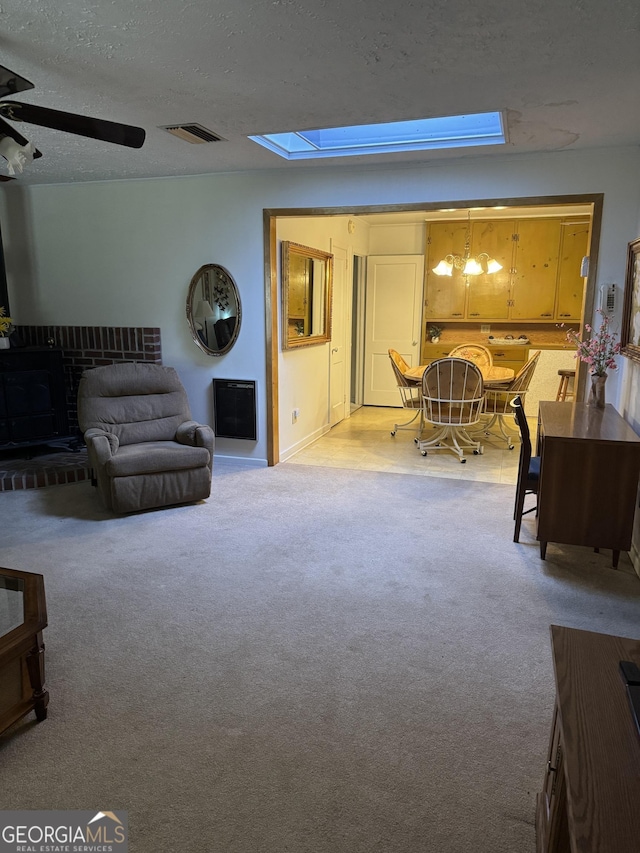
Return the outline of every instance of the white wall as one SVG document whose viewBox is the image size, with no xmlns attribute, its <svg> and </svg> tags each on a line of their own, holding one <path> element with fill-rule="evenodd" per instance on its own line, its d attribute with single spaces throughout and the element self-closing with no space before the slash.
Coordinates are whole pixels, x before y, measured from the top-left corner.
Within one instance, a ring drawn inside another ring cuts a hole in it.
<svg viewBox="0 0 640 853">
<path fill-rule="evenodd" d="M 370 228 L 369 237 L 369 253 L 373 255 L 381 255 L 426 254 L 426 224 L 395 224 L 393 225 L 375 225 Z"/>
<path fill-rule="evenodd" d="M 257 379 L 260 436 L 257 443 L 220 439 L 216 452 L 266 460 L 265 285 L 263 254 L 263 209 L 352 206 L 545 196 L 603 192 L 605 196 L 598 282 L 623 282 L 627 243 L 638 236 L 640 216 L 640 148 L 621 149 L 491 157 L 389 168 L 337 166 L 283 167 L 270 172 L 22 188 L 18 182 L 2 187 L 7 199 L 1 212 L 12 313 L 18 323 L 89 325 L 144 325 L 161 327 L 164 363 L 176 366 L 187 388 L 195 417 L 211 423 L 211 377 Z M 204 356 L 193 343 L 184 316 L 188 281 L 201 264 L 211 262 L 223 264 L 236 279 L 242 299 L 243 321 L 237 345 L 221 359 Z M 608 394 L 615 404 L 630 368 L 625 358 L 619 376 L 609 380 Z M 295 397 L 284 377 L 281 396 Z M 633 403 L 631 416 L 640 421 L 640 401 Z M 302 369 L 290 377 L 296 388 Z M 631 391 L 625 390 L 624 406 L 629 406 Z M 635 369 L 629 379 L 636 387 Z"/>
<path fill-rule="evenodd" d="M 524 402 L 525 411 L 529 418 L 536 418 L 540 400 L 555 401 L 560 379 L 558 375 L 558 369 L 576 370 L 576 363 L 573 351 L 565 350 L 542 350 Z M 535 353 L 536 349 L 529 349 L 529 358 Z"/>
<path fill-rule="evenodd" d="M 279 366 L 280 388 L 279 400 L 280 446 L 280 457 L 284 460 L 294 452 L 329 430 L 330 426 L 329 399 L 330 343 L 320 344 L 283 351 L 280 340 Z M 350 261 L 346 279 L 352 284 L 352 253 L 364 255 L 368 253 L 368 225 L 351 217 L 296 217 L 278 218 L 276 231 L 278 258 L 278 280 L 281 281 L 281 240 L 289 240 L 313 248 L 328 252 L 332 251 L 332 243 L 346 249 Z M 291 415 L 294 408 L 301 412 L 294 424 Z M 278 296 L 278 316 L 281 317 L 281 290 Z M 353 234 L 349 234 L 348 225 L 350 221 L 356 226 Z"/>
</svg>

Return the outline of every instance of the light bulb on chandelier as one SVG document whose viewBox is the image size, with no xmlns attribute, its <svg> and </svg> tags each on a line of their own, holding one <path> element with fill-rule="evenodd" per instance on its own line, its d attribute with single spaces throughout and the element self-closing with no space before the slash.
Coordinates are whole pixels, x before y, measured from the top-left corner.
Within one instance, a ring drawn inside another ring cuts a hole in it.
<svg viewBox="0 0 640 853">
<path fill-rule="evenodd" d="M 448 254 L 431 270 L 437 275 L 444 276 L 452 276 L 454 269 L 461 271 L 464 277 L 495 273 L 502 269 L 502 265 L 495 259 L 483 252 L 473 257 L 470 254 L 471 232 L 471 212 L 468 211 L 468 222 L 465 242 L 464 255 Z"/>
</svg>

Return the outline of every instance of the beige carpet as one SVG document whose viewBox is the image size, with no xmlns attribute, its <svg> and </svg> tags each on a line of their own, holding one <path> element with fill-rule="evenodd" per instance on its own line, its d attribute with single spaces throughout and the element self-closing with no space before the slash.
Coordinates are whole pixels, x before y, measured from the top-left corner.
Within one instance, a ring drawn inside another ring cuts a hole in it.
<svg viewBox="0 0 640 853">
<path fill-rule="evenodd" d="M 89 483 L 1 494 L 0 565 L 44 573 L 48 600 L 47 681 L 51 696 L 49 720 L 35 725 L 32 715 L 0 738 L 0 804 L 1 808 L 128 809 L 133 853 L 204 850 L 219 853 L 534 853 L 534 797 L 542 782 L 554 691 L 548 632 L 551 623 L 638 637 L 640 584 L 625 556 L 617 573 L 610 568 L 610 555 L 549 544 L 547 561 L 541 563 L 529 519 L 520 546 L 511 542 L 513 486 L 283 464 L 273 469 L 245 470 L 217 460 L 212 498 L 201 504 L 121 518 L 106 515 Z"/>
</svg>

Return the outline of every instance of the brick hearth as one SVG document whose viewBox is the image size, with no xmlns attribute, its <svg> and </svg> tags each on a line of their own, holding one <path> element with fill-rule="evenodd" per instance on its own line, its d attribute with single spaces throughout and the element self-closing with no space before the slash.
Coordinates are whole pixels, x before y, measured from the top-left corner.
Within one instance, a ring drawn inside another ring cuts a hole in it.
<svg viewBox="0 0 640 853">
<path fill-rule="evenodd" d="M 40 488 L 48 486 L 82 482 L 91 479 L 86 447 L 76 452 L 65 451 L 53 452 L 49 449 L 39 452 L 31 458 L 0 458 L 0 492 L 5 491 Z"/>
</svg>

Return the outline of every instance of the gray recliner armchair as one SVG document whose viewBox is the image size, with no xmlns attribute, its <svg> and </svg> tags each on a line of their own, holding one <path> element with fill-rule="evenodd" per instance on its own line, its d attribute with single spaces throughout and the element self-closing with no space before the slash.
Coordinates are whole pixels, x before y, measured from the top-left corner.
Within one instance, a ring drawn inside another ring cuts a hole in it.
<svg viewBox="0 0 640 853">
<path fill-rule="evenodd" d="M 212 428 L 193 421 L 185 390 L 174 368 L 148 363 L 120 363 L 86 370 L 80 381 L 78 393 L 78 419 L 88 449 L 89 461 L 94 471 L 99 493 L 106 507 L 118 513 L 124 513 L 201 500 L 210 495 L 214 444 L 214 434 Z"/>
</svg>

